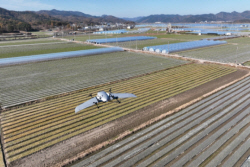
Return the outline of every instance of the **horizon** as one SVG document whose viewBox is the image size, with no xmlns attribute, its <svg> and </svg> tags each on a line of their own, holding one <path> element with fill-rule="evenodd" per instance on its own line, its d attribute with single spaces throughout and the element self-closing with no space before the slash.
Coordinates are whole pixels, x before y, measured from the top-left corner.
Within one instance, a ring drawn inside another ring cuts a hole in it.
<svg viewBox="0 0 250 167">
<path fill-rule="evenodd" d="M 242 0 L 240 4 L 232 0 L 222 0 L 218 1 L 214 0 L 202 2 L 198 1 L 194 2 L 193 0 L 179 0 L 177 4 L 175 0 L 170 0 L 167 2 L 163 2 L 159 0 L 152 2 L 148 0 L 138 0 L 134 3 L 132 0 L 128 0 L 124 2 L 119 2 L 115 0 L 107 0 L 104 2 L 100 0 L 96 0 L 95 2 L 76 0 L 74 2 L 67 0 L 63 0 L 58 3 L 52 1 L 46 0 L 10 0 L 6 1 L 0 0 L 2 8 L 9 10 L 18 11 L 33 11 L 48 10 L 73 11 L 81 12 L 87 14 L 95 16 L 110 15 L 121 18 L 128 18 L 143 17 L 151 15 L 190 15 L 213 14 L 217 14 L 221 12 L 225 12 L 229 13 L 236 12 L 241 13 L 245 11 L 249 11 L 248 6 L 250 5 L 250 1 Z M 138 5 L 142 5 L 143 10 L 138 10 Z M 192 13 L 189 12 L 192 10 Z M 122 6 L 122 8 L 118 7 Z"/>
</svg>

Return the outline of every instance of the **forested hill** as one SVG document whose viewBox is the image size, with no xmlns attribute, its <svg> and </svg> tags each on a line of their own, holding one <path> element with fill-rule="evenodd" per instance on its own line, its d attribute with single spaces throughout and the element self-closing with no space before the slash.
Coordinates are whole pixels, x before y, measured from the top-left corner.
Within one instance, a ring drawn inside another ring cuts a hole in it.
<svg viewBox="0 0 250 167">
<path fill-rule="evenodd" d="M 42 14 L 38 14 L 34 12 L 30 11 L 21 11 L 23 12 L 15 11 L 11 11 L 1 8 L 0 9 L 0 31 L 7 31 L 12 32 L 10 31 L 26 30 L 28 31 L 32 29 L 33 28 L 46 27 L 46 25 L 57 24 L 59 25 L 66 24 L 68 23 L 62 21 L 61 20 L 56 18 L 49 15 Z"/>
<path fill-rule="evenodd" d="M 81 23 L 89 25 L 102 24 L 103 22 L 110 23 L 131 23 L 131 22 L 112 16 L 106 15 L 100 16 L 100 17 L 88 15 L 81 12 L 67 11 L 61 11 L 55 10 L 47 11 L 45 10 L 36 12 L 32 11 L 13 11 L 7 10 L 3 8 L 0 8 L 0 32 L 6 32 L 17 31 L 21 30 L 28 31 L 32 29 L 40 29 L 49 28 L 55 26 L 64 26 L 68 25 L 72 23 Z"/>
<path fill-rule="evenodd" d="M 127 23 L 128 21 L 109 15 L 98 16 L 94 16 L 80 12 L 74 11 L 61 11 L 53 9 L 54 10 L 43 10 L 36 12 L 39 14 L 44 14 L 52 16 L 59 19 L 63 21 L 72 22 L 81 22 L 87 24 L 97 24 L 102 22 L 117 23 Z"/>
<path fill-rule="evenodd" d="M 210 14 L 192 15 L 163 15 L 165 14 L 157 15 L 152 15 L 145 17 L 142 18 L 138 20 L 136 20 L 136 22 L 141 23 L 145 23 L 164 22 L 179 23 L 183 22 L 190 23 L 205 21 L 225 21 L 240 22 L 244 21 L 245 22 L 249 22 L 250 20 L 250 11 L 245 11 L 241 13 L 235 12 L 236 11 L 229 13 L 225 12 L 221 12 L 217 14 Z"/>
</svg>

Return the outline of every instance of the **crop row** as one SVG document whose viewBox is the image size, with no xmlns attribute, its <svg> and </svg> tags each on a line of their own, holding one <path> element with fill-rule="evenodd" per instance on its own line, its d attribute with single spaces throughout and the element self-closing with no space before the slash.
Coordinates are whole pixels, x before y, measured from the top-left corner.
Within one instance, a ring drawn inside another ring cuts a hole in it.
<svg viewBox="0 0 250 167">
<path fill-rule="evenodd" d="M 250 61 L 246 62 L 243 64 L 246 66 L 250 66 Z"/>
<path fill-rule="evenodd" d="M 143 130 L 91 156 L 89 156 L 72 167 L 87 166 L 122 166 L 172 166 L 176 167 L 181 166 L 216 166 L 220 165 L 225 166 L 239 166 L 238 162 L 243 156 L 246 157 L 250 141 L 250 93 L 250 76 L 231 86 L 212 95 L 190 106 Z"/>
<path fill-rule="evenodd" d="M 53 42 L 49 44 L 45 43 L 45 44 L 28 45 L 24 45 L 9 47 L 0 47 L 0 51 L 1 53 L 0 58 L 5 58 L 14 57 L 25 56 L 41 54 L 53 53 L 62 52 L 72 51 L 81 50 L 91 49 L 98 48 L 97 46 L 89 45 L 85 44 L 81 44 L 69 42 L 57 43 Z"/>
<path fill-rule="evenodd" d="M 28 117 L 31 118 L 28 120 L 26 120 L 27 114 L 21 115 L 23 114 L 15 114 L 14 117 L 12 115 L 8 117 L 8 122 L 12 121 L 10 122 L 12 123 L 14 121 L 18 121 L 16 122 L 15 122 L 14 127 L 18 128 L 14 130 L 18 131 L 18 133 L 22 133 L 24 131 L 19 127 L 22 123 L 22 125 L 26 127 L 29 126 L 28 122 L 33 122 L 34 120 L 32 121 L 30 120 L 32 117 Z M 38 119 L 34 117 L 40 116 L 39 117 L 39 119 L 43 118 L 45 113 L 47 112 L 43 110 L 43 112 L 39 112 L 41 113 L 39 115 L 36 111 L 33 110 L 31 111 L 36 113 L 36 115 L 32 118 Z M 9 126 L 6 123 L 5 128 L 7 125 L 8 127 L 5 130 L 13 128 L 13 126 Z M 150 84 L 156 84 L 160 81 L 158 79 L 156 83 L 156 81 L 151 81 L 154 82 Z M 60 106 L 61 104 L 62 103 L 57 103 L 56 106 L 52 106 L 55 108 L 57 108 L 59 104 Z M 133 85 L 133 89 L 137 88 L 136 87 L 136 85 Z M 181 79 L 182 75 L 177 77 L 179 78 L 177 79 Z M 61 119 L 63 120 L 67 120 L 66 117 L 64 118 Z M 86 100 L 89 98 L 87 97 L 86 96 L 84 100 Z M 17 116 L 18 116 L 18 120 L 15 120 Z M 36 123 L 39 123 L 38 120 L 36 120 Z M 39 127 L 42 124 L 38 124 Z M 32 126 L 31 126 L 31 128 L 36 128 Z M 51 108 L 49 108 L 48 113 Z M 9 131 L 5 132 L 8 133 L 9 133 Z M 164 78 L 161 80 L 165 80 Z M 149 81 L 149 79 L 146 80 Z M 5 123 L 5 121 L 2 122 Z M 21 124 L 19 124 L 20 121 Z M 69 117 L 68 119 L 70 120 Z M 172 79 L 174 79 L 173 77 Z M 65 114 L 64 112 L 63 114 Z M 13 132 L 12 130 L 11 132 Z M 130 84 L 131 86 L 131 83 Z M 51 117 L 50 118 L 51 120 Z M 14 119 L 11 119 L 12 118 Z"/>
<path fill-rule="evenodd" d="M 92 56 L 75 58 L 30 64 L 1 68 L 0 89 L 0 93 L 5 96 L 0 97 L 3 106 L 10 106 L 28 101 L 44 98 L 50 96 L 72 91 L 117 80 L 152 72 L 155 71 L 173 67 L 183 64 L 188 63 L 187 61 L 172 59 L 137 53 L 127 52 L 119 52 L 113 53 Z"/>
<path fill-rule="evenodd" d="M 225 40 L 229 43 L 242 44 L 250 44 L 250 39 L 247 37 L 240 37 L 242 38 L 237 38 L 229 39 Z"/>
<path fill-rule="evenodd" d="M 234 44 L 230 43 L 226 45 L 210 47 L 208 48 L 204 48 L 187 51 L 179 52 L 177 53 L 182 56 L 200 59 L 225 63 L 243 63 L 250 60 L 250 58 L 249 39 L 247 39 L 248 43 L 241 42 Z M 234 39 L 226 40 L 229 42 L 236 42 L 241 40 L 245 41 L 246 38 L 238 38 Z"/>
<path fill-rule="evenodd" d="M 190 34 L 157 34 L 157 35 L 155 34 L 151 36 L 153 36 L 159 38 L 171 39 L 178 40 L 184 40 L 189 41 L 200 40 L 206 38 L 217 37 L 213 35 L 199 35 L 201 36 Z"/>
<path fill-rule="evenodd" d="M 0 151 L 1 149 L 0 154 L 0 166 L 3 167 L 5 166 L 4 161 L 4 159 L 2 149 L 0 144 Z"/>
<path fill-rule="evenodd" d="M 46 38 L 48 39 L 39 39 L 25 40 L 26 41 L 22 40 L 18 40 L 5 42 L 0 42 L 0 46 L 16 45 L 20 45 L 31 44 L 48 43 L 59 42 L 61 41 L 57 40 Z"/>
<path fill-rule="evenodd" d="M 168 44 L 183 42 L 183 40 L 181 41 L 182 40 L 166 39 L 154 39 L 152 40 L 147 40 L 133 41 L 125 42 L 111 43 L 107 43 L 107 45 L 116 46 L 123 47 L 121 48 L 126 48 L 142 50 L 144 47 L 149 46 L 153 46 L 166 44 L 170 43 Z"/>
<path fill-rule="evenodd" d="M 132 112 L 156 102 L 178 94 L 185 91 L 235 71 L 234 69 L 212 65 L 202 65 L 192 64 L 144 76 L 104 86 L 100 88 L 91 89 L 83 92 L 44 102 L 2 113 L 2 126 L 5 151 L 10 162 L 20 158 L 28 155 L 67 139 L 82 133 Z M 99 109 L 93 106 L 76 114 L 74 112 L 74 108 L 81 103 L 88 99 L 87 95 L 102 90 L 107 90 L 112 87 L 113 92 L 130 92 L 135 94 L 138 98 L 123 99 L 121 104 L 115 103 L 116 102 L 101 104 Z"/>
<path fill-rule="evenodd" d="M 82 41 L 84 42 L 88 40 L 97 39 L 101 39 L 110 38 L 121 37 L 132 36 L 129 34 L 91 34 L 93 35 L 89 34 L 84 34 L 84 35 L 68 36 L 57 36 L 58 38 L 62 38 L 70 40 L 74 39 L 76 41 Z"/>
</svg>

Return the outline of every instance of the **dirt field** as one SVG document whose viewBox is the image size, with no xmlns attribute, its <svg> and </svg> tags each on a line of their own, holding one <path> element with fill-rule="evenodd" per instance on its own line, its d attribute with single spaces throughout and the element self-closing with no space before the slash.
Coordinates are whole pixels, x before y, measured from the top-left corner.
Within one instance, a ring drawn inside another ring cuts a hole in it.
<svg viewBox="0 0 250 167">
<path fill-rule="evenodd" d="M 80 157 L 80 153 L 84 150 L 106 141 L 112 139 L 116 138 L 119 134 L 127 130 L 130 130 L 149 120 L 153 118 L 169 111 L 175 108 L 207 93 L 221 86 L 237 79 L 247 74 L 249 72 L 245 70 L 238 70 L 238 71 L 212 81 L 180 94 L 173 97 L 154 104 L 127 115 L 109 123 L 103 125 L 87 132 L 60 143 L 36 153 L 21 159 L 10 165 L 13 166 L 50 166 L 63 165 L 56 162 L 61 162 L 67 159 L 76 159 L 76 156 Z"/>
</svg>

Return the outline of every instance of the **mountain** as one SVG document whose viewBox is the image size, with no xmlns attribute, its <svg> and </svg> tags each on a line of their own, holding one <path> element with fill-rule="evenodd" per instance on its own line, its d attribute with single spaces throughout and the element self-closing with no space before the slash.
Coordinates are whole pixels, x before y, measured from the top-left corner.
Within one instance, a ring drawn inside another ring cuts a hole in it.
<svg viewBox="0 0 250 167">
<path fill-rule="evenodd" d="M 144 18 L 146 16 L 140 16 L 138 17 L 131 18 L 125 17 L 120 19 L 123 19 L 129 21 L 131 21 L 136 22 L 136 21 Z"/>
<path fill-rule="evenodd" d="M 64 16 L 62 17 L 73 16 L 88 17 L 93 17 L 95 16 L 91 16 L 91 15 L 76 11 L 62 11 L 54 9 L 50 10 L 41 10 L 35 13 L 42 14 L 46 14 L 52 16 Z"/>
<path fill-rule="evenodd" d="M 186 22 L 192 23 L 192 22 L 211 21 L 227 21 L 238 22 L 241 20 L 249 20 L 250 18 L 250 11 L 245 11 L 241 13 L 235 12 L 236 11 L 229 13 L 225 12 L 221 12 L 217 14 L 210 14 L 192 15 L 163 15 L 165 14 L 157 15 L 152 15 L 136 20 L 137 23 L 145 23 L 164 22 L 183 23 Z"/>
<path fill-rule="evenodd" d="M 69 23 L 81 23 L 89 25 L 101 24 L 106 23 L 117 23 L 134 24 L 134 22 L 128 21 L 109 15 L 98 16 L 94 16 L 80 12 L 74 11 L 61 11 L 53 9 L 54 10 L 42 10 L 37 12 L 31 11 L 26 11 L 22 12 L 18 11 L 11 11 L 0 7 L 0 32 L 9 32 L 22 30 L 27 31 L 29 31 L 33 29 L 45 29 L 50 28 L 56 26 L 66 26 L 70 27 Z"/>
<path fill-rule="evenodd" d="M 109 15 L 98 16 L 94 16 L 80 12 L 74 11 L 61 11 L 53 9 L 54 10 L 42 10 L 35 13 L 40 14 L 49 15 L 61 20 L 72 23 L 79 23 L 81 22 L 87 24 L 97 24 L 102 22 L 115 23 L 127 23 L 128 21 Z"/>
<path fill-rule="evenodd" d="M 3 8 L 0 8 L 0 32 L 3 31 L 25 30 L 27 30 L 28 31 L 32 29 L 32 25 L 34 27 L 36 27 L 40 25 L 50 24 L 52 22 L 60 22 L 60 20 L 51 16 L 47 15 L 41 15 L 34 12 L 28 11 L 21 12 L 17 11 L 10 11 Z"/>
<path fill-rule="evenodd" d="M 30 23 L 41 22 L 45 22 L 51 20 L 59 20 L 47 15 L 42 15 L 29 11 L 20 12 L 18 11 L 10 11 L 0 7 L 0 19 L 2 20 L 6 20 L 6 22 L 9 18 L 11 20 L 25 22 Z"/>
</svg>

